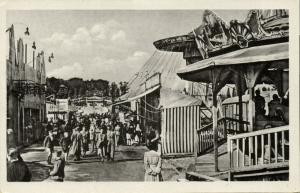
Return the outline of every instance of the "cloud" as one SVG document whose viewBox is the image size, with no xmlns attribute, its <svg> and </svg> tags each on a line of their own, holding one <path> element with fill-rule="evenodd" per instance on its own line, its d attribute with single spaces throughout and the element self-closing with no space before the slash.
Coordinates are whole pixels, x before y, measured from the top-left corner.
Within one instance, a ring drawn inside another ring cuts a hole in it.
<svg viewBox="0 0 300 193">
<path fill-rule="evenodd" d="M 141 51 L 136 51 L 129 56 L 123 59 L 110 58 L 102 57 L 98 56 L 92 59 L 87 63 L 82 63 L 76 62 L 72 65 L 64 66 L 57 68 L 49 72 L 49 76 L 53 76 L 61 78 L 68 79 L 74 77 L 80 77 L 84 79 L 99 79 L 99 78 L 117 82 L 129 80 L 132 75 L 137 72 L 142 65 L 148 60 L 149 54 L 145 52 Z"/>
<path fill-rule="evenodd" d="M 149 54 L 140 50 L 136 50 L 136 43 L 128 38 L 122 25 L 114 20 L 110 20 L 102 23 L 96 23 L 89 27 L 83 26 L 79 27 L 70 34 L 56 32 L 49 37 L 42 40 L 44 47 L 48 48 L 49 51 L 54 52 L 55 58 L 54 62 L 50 65 L 47 66 L 48 75 L 66 79 L 74 77 L 81 77 L 85 79 L 97 79 L 99 78 L 111 81 L 121 81 L 128 80 L 145 62 L 149 58 Z"/>
<path fill-rule="evenodd" d="M 59 32 L 54 33 L 49 37 L 42 39 L 41 41 L 44 47 L 57 53 L 67 55 L 80 56 L 83 58 L 91 55 L 92 53 L 97 54 L 107 55 L 111 57 L 113 53 L 115 57 L 124 57 L 128 55 L 128 50 L 132 50 L 135 44 L 132 40 L 127 39 L 126 33 L 124 30 L 122 25 L 114 20 L 110 20 L 101 23 L 97 23 L 92 26 L 88 28 L 84 26 L 79 27 L 72 33 L 74 34 L 58 33 Z"/>
<path fill-rule="evenodd" d="M 84 74 L 85 68 L 79 63 L 74 63 L 73 65 L 65 66 L 60 67 L 53 70 L 48 73 L 48 77 L 52 77 L 53 76 L 59 78 L 67 79 L 78 76 L 80 74 Z"/>
<path fill-rule="evenodd" d="M 112 41 L 121 40 L 123 41 L 126 40 L 126 36 L 124 31 L 123 30 L 119 30 L 119 31 L 113 34 L 111 38 Z"/>
</svg>

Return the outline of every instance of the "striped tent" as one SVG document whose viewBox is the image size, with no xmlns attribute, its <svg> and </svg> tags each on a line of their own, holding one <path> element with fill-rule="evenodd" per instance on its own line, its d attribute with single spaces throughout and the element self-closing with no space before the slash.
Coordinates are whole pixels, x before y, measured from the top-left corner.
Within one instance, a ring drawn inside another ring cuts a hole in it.
<svg viewBox="0 0 300 193">
<path fill-rule="evenodd" d="M 191 82 L 180 79 L 176 73 L 181 68 L 186 66 L 186 63 L 181 53 L 162 51 L 156 50 L 146 63 L 141 68 L 131 79 L 129 82 L 129 92 L 119 98 L 126 102 L 140 100 L 140 117 L 143 123 L 147 116 L 147 123 L 154 119 L 159 120 L 161 127 L 162 145 L 163 155 L 176 155 L 189 154 L 193 152 L 194 147 L 193 147 L 195 131 L 201 127 L 200 121 L 208 123 L 211 119 L 211 115 L 210 111 L 203 102 L 207 89 L 205 84 L 194 84 Z M 152 88 L 145 91 L 145 82 L 148 78 L 158 73 L 160 74 L 160 85 Z M 154 116 L 150 114 L 153 111 L 160 114 L 160 116 Z M 157 103 L 152 103 L 152 99 L 160 102 Z M 198 96 L 197 98 L 191 96 L 191 94 Z M 147 101 L 145 102 L 145 97 Z"/>
</svg>

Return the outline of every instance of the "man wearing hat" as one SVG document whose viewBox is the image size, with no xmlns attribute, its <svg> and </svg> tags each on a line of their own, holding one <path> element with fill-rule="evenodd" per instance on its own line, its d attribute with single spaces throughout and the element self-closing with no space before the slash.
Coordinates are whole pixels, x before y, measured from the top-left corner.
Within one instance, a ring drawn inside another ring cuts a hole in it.
<svg viewBox="0 0 300 193">
<path fill-rule="evenodd" d="M 10 148 L 8 152 L 8 154 L 7 158 L 9 163 L 8 162 L 7 171 L 7 181 L 10 182 L 26 182 L 31 181 L 31 173 L 29 170 L 29 169 L 26 164 L 21 157 L 17 149 L 15 148 Z"/>
<path fill-rule="evenodd" d="M 45 146 L 47 153 L 48 151 L 48 156 L 47 160 L 48 164 L 51 164 L 52 156 L 52 154 L 54 150 L 54 141 L 53 132 L 51 131 L 47 132 L 49 133 L 44 140 L 44 148 Z"/>
</svg>

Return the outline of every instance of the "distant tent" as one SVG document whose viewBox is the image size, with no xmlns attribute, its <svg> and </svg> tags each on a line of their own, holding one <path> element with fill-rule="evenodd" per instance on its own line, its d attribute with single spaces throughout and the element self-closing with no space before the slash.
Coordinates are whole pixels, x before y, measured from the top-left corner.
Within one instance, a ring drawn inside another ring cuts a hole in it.
<svg viewBox="0 0 300 193">
<path fill-rule="evenodd" d="M 194 98 L 190 96 L 184 95 L 184 91 L 186 91 L 186 83 L 190 89 L 192 82 L 185 81 L 180 79 L 176 74 L 177 70 L 181 68 L 186 66 L 186 62 L 183 58 L 182 53 L 171 52 L 161 51 L 156 50 L 146 63 L 142 66 L 138 73 L 136 73 L 129 83 L 129 88 L 128 93 L 124 95 L 119 98 L 120 101 L 131 101 L 150 93 L 150 91 L 154 92 L 159 87 L 154 87 L 146 92 L 145 89 L 145 84 L 146 79 L 158 73 L 160 74 L 160 78 L 161 82 L 160 87 L 164 91 L 160 93 L 160 98 L 161 98 L 159 106 L 172 106 L 168 100 L 164 100 L 165 96 L 172 97 L 177 98 L 176 103 L 183 105 L 189 105 L 194 104 L 196 100 L 201 104 L 201 100 Z M 197 87 L 203 87 L 203 85 L 198 84 L 194 85 L 194 89 L 198 95 L 205 95 L 204 88 L 200 89 Z M 191 94 L 192 90 L 188 89 L 188 94 Z M 178 100 L 182 100 L 186 102 L 178 102 Z M 198 94 L 202 91 L 203 93 Z M 180 95 L 182 97 L 177 97 Z"/>
</svg>

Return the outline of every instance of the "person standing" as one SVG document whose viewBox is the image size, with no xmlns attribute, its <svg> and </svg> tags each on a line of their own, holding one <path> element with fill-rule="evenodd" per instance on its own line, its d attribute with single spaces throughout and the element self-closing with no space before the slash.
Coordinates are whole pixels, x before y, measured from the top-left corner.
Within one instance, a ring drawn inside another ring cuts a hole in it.
<svg viewBox="0 0 300 193">
<path fill-rule="evenodd" d="M 25 162 L 24 162 L 17 149 L 15 148 L 11 148 L 8 150 L 8 154 L 7 158 L 8 162 L 7 171 L 7 181 L 10 182 L 27 182 L 31 181 L 31 177 L 32 177 L 31 173 L 28 167 Z"/>
<path fill-rule="evenodd" d="M 75 157 L 74 161 L 78 161 L 82 158 L 80 158 L 81 153 L 82 137 L 80 133 L 79 134 L 79 129 L 77 126 L 74 130 L 74 131 L 71 137 L 71 145 L 70 154 L 75 156 Z"/>
<path fill-rule="evenodd" d="M 98 149 L 97 150 L 97 154 L 100 160 L 101 161 L 103 162 L 104 161 L 106 149 L 105 150 L 106 145 L 105 147 L 106 141 L 106 133 L 105 135 L 104 130 L 103 128 L 99 128 L 101 129 L 97 132 L 96 133 L 96 139 L 97 143 L 96 145 Z"/>
<path fill-rule="evenodd" d="M 117 123 L 115 127 L 115 142 L 116 148 L 119 144 L 120 134 L 120 123 Z"/>
<path fill-rule="evenodd" d="M 114 160 L 115 144 L 115 133 L 113 129 L 112 130 L 112 126 L 109 125 L 108 127 L 107 134 L 107 157 L 108 155 L 107 159 L 109 162 L 109 160 L 113 161 Z"/>
<path fill-rule="evenodd" d="M 265 101 L 264 96 L 263 98 L 260 94 L 260 90 L 259 89 L 255 91 L 255 98 L 254 96 L 255 104 L 255 110 L 257 114 L 259 114 L 264 115 L 265 113 Z"/>
<path fill-rule="evenodd" d="M 65 161 L 63 157 L 62 156 L 62 152 L 60 151 L 59 150 L 56 154 L 56 158 L 55 158 L 53 170 L 50 173 L 51 178 L 55 181 L 62 182 L 64 181 L 65 174 L 64 171 L 65 165 Z"/>
<path fill-rule="evenodd" d="M 144 164 L 145 174 L 144 181 L 163 181 L 162 178 L 161 170 L 162 164 L 162 160 L 160 154 L 155 150 L 156 148 L 156 144 L 151 142 L 147 145 L 149 151 L 145 152 L 144 155 Z M 151 139 L 149 140 L 151 141 Z"/>
<path fill-rule="evenodd" d="M 46 136 L 43 143 L 45 148 L 47 148 L 44 150 L 46 150 L 48 154 L 47 161 L 48 164 L 51 164 L 52 158 L 52 154 L 54 150 L 54 139 L 52 131 L 49 131 L 48 134 L 48 136 Z"/>
<path fill-rule="evenodd" d="M 135 139 L 135 144 L 138 145 L 139 145 L 141 137 L 141 131 L 139 123 L 136 124 L 135 133 L 135 137 L 134 141 Z"/>
<path fill-rule="evenodd" d="M 60 145 L 64 154 L 64 158 L 66 163 L 68 162 L 68 158 L 69 150 L 71 143 L 71 142 L 68 132 L 65 131 L 64 134 L 63 138 L 61 138 L 60 143 Z"/>
<path fill-rule="evenodd" d="M 89 149 L 88 144 L 88 130 L 87 132 L 85 126 L 83 126 L 81 133 L 80 131 L 82 138 L 82 156 L 85 157 L 86 153 Z"/>
<path fill-rule="evenodd" d="M 91 145 L 91 152 L 94 152 L 95 148 L 95 125 L 93 122 L 90 127 L 89 134 L 89 138 Z"/>
</svg>

